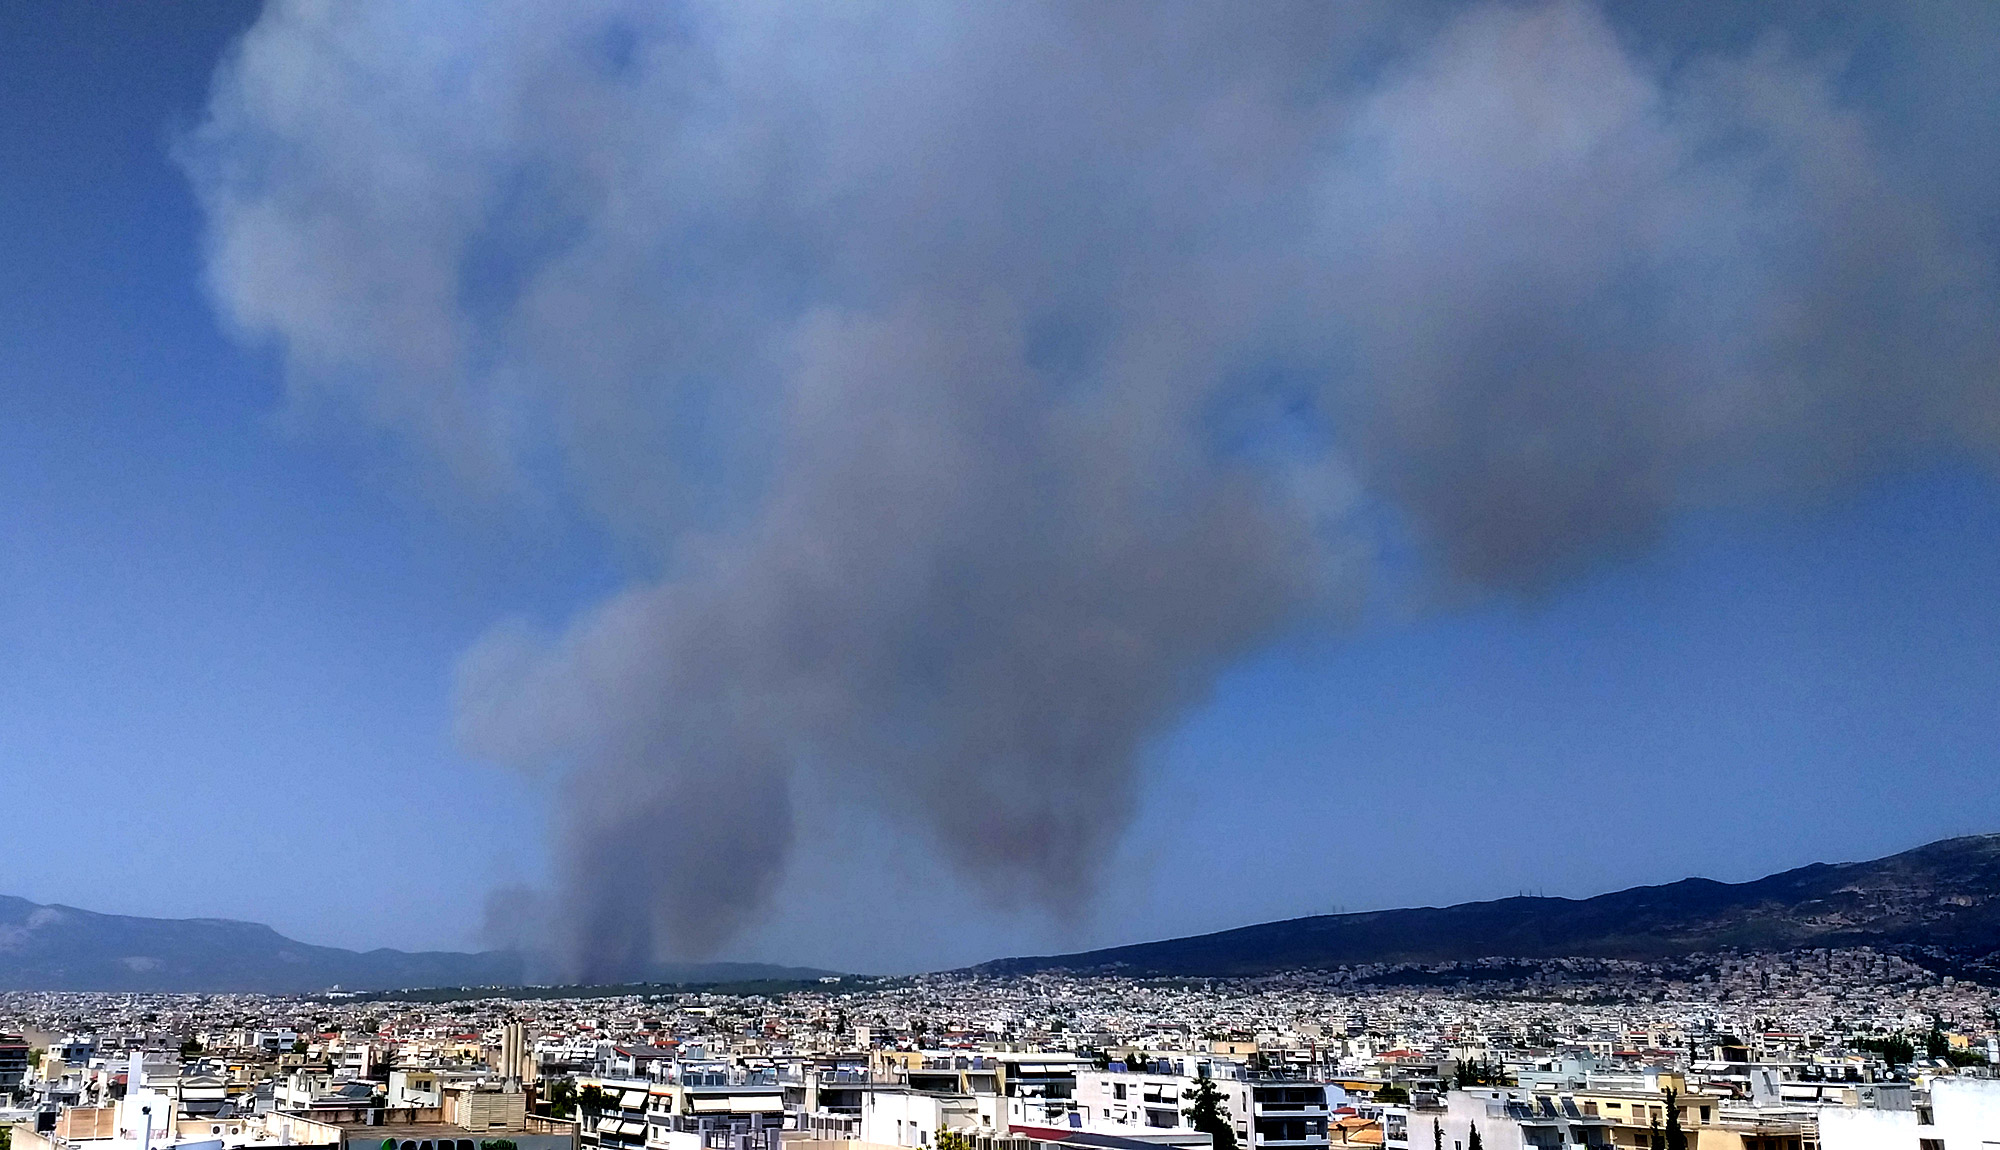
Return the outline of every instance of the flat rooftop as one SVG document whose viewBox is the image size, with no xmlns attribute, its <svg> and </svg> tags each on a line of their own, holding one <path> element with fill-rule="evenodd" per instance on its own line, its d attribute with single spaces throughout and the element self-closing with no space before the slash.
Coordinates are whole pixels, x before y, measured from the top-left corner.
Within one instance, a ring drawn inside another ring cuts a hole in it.
<svg viewBox="0 0 2000 1150">
<path fill-rule="evenodd" d="M 328 1124 L 336 1126 L 349 1138 L 359 1142 L 363 1136 L 371 1135 L 378 1140 L 393 1139 L 397 1141 L 450 1140 L 467 1139 L 476 1143 L 482 1139 L 503 1138 L 518 1138 L 530 1132 L 497 1130 L 479 1131 L 448 1123 L 376 1124 L 341 1122 Z"/>
</svg>

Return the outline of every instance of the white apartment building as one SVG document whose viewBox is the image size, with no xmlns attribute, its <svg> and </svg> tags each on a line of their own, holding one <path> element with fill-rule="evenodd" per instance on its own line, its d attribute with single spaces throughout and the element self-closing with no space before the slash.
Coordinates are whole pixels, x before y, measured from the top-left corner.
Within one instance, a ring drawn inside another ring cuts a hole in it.
<svg viewBox="0 0 2000 1150">
<path fill-rule="evenodd" d="M 1820 1150 L 2000 1150 L 2000 1080 L 1951 1077 L 1931 1081 L 1929 1106 L 1898 1110 L 1851 1106 L 1828 1106 L 1820 1111 L 1818 1121 Z"/>
<path fill-rule="evenodd" d="M 934 1146 L 937 1132 L 949 1130 L 971 1133 L 994 1133 L 991 1111 L 982 1114 L 979 1098 L 973 1095 L 954 1093 L 933 1093 L 909 1089 L 876 1087 L 863 1093 L 859 1125 L 859 1140 L 866 1143 L 922 1149 Z"/>
<path fill-rule="evenodd" d="M 1149 1069 L 1126 1069 L 1116 1063 L 1111 1070 L 1078 1072 L 1067 1128 L 1093 1133 L 1195 1144 L 1207 1142 L 1207 1135 L 1194 1130 L 1184 1115 L 1207 1069 L 1227 1108 L 1240 1147 L 1249 1150 L 1319 1150 L 1329 1145 L 1328 1124 L 1332 1110 L 1347 1103 L 1345 1092 L 1338 1086 L 1303 1081 L 1254 1079 L 1242 1074 L 1234 1064 L 1197 1062 L 1186 1057 L 1154 1061 Z"/>
<path fill-rule="evenodd" d="M 1445 1098 L 1445 1114 L 1428 1113 L 1412 1115 L 1407 1144 L 1423 1147 L 1434 1123 L 1442 1132 L 1442 1145 L 1449 1150 L 1464 1150 L 1471 1145 L 1472 1132 L 1476 1129 L 1486 1150 L 1529 1150 L 1533 1148 L 1578 1147 L 1607 1148 L 1615 1145 L 1612 1120 L 1585 1113 L 1566 1097 L 1558 1101 L 1526 1089 L 1485 1087 L 1451 1091 Z"/>
</svg>

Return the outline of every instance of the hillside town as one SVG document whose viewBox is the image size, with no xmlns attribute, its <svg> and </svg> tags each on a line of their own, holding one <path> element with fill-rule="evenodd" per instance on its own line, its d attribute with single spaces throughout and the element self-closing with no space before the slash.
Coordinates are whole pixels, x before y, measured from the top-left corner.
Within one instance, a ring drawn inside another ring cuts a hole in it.
<svg viewBox="0 0 2000 1150">
<path fill-rule="evenodd" d="M 9 1093 L 12 1150 L 221 1150 L 270 1145 L 355 1150 L 1291 1150 L 1349 1147 L 1474 1150 L 1569 1146 L 1671 1150 L 1977 1150 L 2000 1136 L 2000 992 L 1885 952 L 1862 949 L 1696 957 L 1667 964 L 1578 960 L 1374 966 L 1246 979 L 1154 979 L 1057 973 L 994 979 L 966 973 L 726 987 L 645 987 L 614 995 L 562 988 L 277 996 L 17 992 L 0 995 L 0 1090 Z"/>
</svg>

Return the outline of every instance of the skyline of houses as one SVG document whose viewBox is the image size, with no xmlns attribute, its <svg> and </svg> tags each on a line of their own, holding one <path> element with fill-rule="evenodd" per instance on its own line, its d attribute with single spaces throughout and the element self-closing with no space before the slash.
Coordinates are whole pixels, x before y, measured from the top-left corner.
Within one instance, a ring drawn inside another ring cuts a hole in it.
<svg viewBox="0 0 2000 1150">
<path fill-rule="evenodd" d="M 1707 956 L 1666 965 L 1580 959 L 1367 967 L 1239 980 L 1134 978 L 1053 974 L 1006 978 L 941 975 L 809 983 L 762 995 L 674 988 L 605 998 L 468 990 L 416 1002 L 384 996 L 0 993 L 0 1091 L 11 1093 L 13 1150 L 226 1150 L 267 1144 L 348 1150 L 877 1150 L 1330 1150 L 1344 1146 L 1469 1150 L 1475 1129 L 1484 1148 L 1579 1146 L 1711 1150 L 1985 1150 L 1969 1132 L 2000 1129 L 2000 993 L 1886 953 L 1860 949 Z"/>
</svg>

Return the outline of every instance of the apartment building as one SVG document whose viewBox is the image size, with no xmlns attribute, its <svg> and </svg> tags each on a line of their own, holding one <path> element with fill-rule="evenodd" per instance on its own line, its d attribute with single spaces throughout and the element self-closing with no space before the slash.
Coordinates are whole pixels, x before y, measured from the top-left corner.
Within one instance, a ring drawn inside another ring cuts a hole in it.
<svg viewBox="0 0 2000 1150">
<path fill-rule="evenodd" d="M 1468 1150 L 1475 1129 L 1485 1150 L 1556 1150 L 1559 1146 L 1608 1150 L 1615 1145 L 1612 1134 L 1613 1123 L 1609 1119 L 1586 1113 L 1573 1097 L 1566 1094 L 1538 1093 L 1524 1088 L 1493 1088 L 1451 1091 L 1444 1097 L 1444 1111 L 1419 1117 L 1417 1128 L 1409 1132 L 1409 1143 L 1420 1147 L 1433 1126 L 1442 1132 L 1442 1145 L 1449 1150 Z"/>
<path fill-rule="evenodd" d="M 688 1062 L 648 1059 L 649 1078 L 596 1076 L 577 1080 L 585 1099 L 581 1106 L 580 1136 L 583 1146 L 614 1150 L 775 1150 L 785 1118 L 784 1091 L 775 1069 L 747 1069 L 719 1061 Z"/>
<path fill-rule="evenodd" d="M 1842 1106 L 1828 1106 L 1818 1113 L 1818 1150 L 1985 1150 L 2000 1146 L 2000 1081 L 1989 1079 L 1941 1078 L 1932 1080 L 1924 1105 L 1900 1109 Z"/>
<path fill-rule="evenodd" d="M 1319 1150 L 1329 1145 L 1329 1119 L 1334 1108 L 1346 1105 L 1346 1093 L 1339 1086 L 1298 1080 L 1256 1078 L 1230 1063 L 1197 1061 L 1192 1055 L 1159 1059 L 1143 1066 L 1114 1063 L 1109 1070 L 1079 1072 L 1067 1127 L 1102 1134 L 1156 1139 L 1173 1134 L 1207 1138 L 1191 1126 L 1185 1112 L 1203 1078 L 1213 1081 L 1229 1113 L 1239 1145 L 1247 1150 Z"/>
<path fill-rule="evenodd" d="M 22 1090 L 28 1078 L 30 1043 L 20 1034 L 0 1034 L 0 1093 L 13 1094 Z"/>
<path fill-rule="evenodd" d="M 995 1132 L 990 1110 L 983 1117 L 978 1098 L 971 1094 L 923 1091 L 907 1088 L 872 1088 L 864 1094 L 857 1135 L 862 1142 L 924 1150 L 934 1146 L 938 1132 L 949 1130 L 991 1134 Z"/>
</svg>

